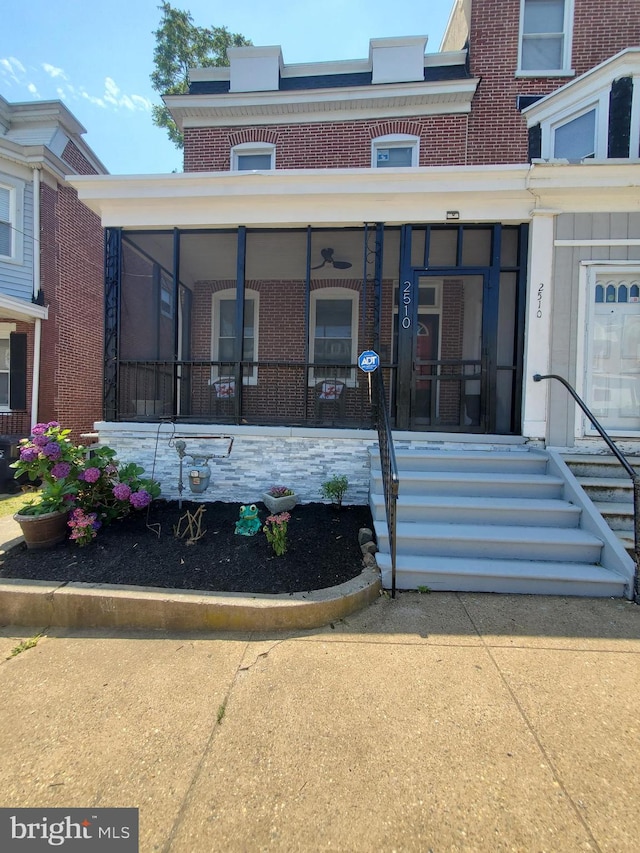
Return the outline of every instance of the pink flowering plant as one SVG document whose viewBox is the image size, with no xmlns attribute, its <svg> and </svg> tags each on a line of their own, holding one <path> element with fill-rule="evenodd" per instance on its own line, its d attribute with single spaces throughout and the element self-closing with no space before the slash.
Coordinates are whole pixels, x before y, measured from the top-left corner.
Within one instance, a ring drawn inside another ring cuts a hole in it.
<svg viewBox="0 0 640 853">
<path fill-rule="evenodd" d="M 114 450 L 106 446 L 89 449 L 70 441 L 70 430 L 62 429 L 57 421 L 34 426 L 31 438 L 21 440 L 20 457 L 13 465 L 16 477 L 27 476 L 32 482 L 40 481 L 41 487 L 37 501 L 27 504 L 19 513 L 26 515 L 41 515 L 48 512 L 69 510 L 70 539 L 82 546 L 91 542 L 102 526 L 128 515 L 131 511 L 147 507 L 160 493 L 160 484 L 150 479 L 143 479 L 144 469 L 135 463 L 118 464 Z"/>
<path fill-rule="evenodd" d="M 268 489 L 268 494 L 276 498 L 284 497 L 293 495 L 294 491 L 286 486 L 282 486 L 274 485 Z"/>
<path fill-rule="evenodd" d="M 263 529 L 268 541 L 276 555 L 280 556 L 286 553 L 288 545 L 287 541 L 288 523 L 292 516 L 287 512 L 283 512 L 278 514 L 267 517 L 265 525 Z"/>
</svg>

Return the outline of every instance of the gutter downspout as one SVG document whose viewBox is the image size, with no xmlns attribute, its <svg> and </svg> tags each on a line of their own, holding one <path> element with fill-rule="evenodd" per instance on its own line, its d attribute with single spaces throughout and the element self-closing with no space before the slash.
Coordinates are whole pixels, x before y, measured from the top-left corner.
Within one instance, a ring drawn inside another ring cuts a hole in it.
<svg viewBox="0 0 640 853">
<path fill-rule="evenodd" d="M 36 302 L 40 293 L 41 281 L 40 252 L 40 172 L 38 168 L 34 168 L 33 173 L 33 298 Z M 41 319 L 35 319 L 34 338 L 33 367 L 31 406 L 31 428 L 38 422 L 39 386 L 40 372 L 41 338 Z"/>
</svg>

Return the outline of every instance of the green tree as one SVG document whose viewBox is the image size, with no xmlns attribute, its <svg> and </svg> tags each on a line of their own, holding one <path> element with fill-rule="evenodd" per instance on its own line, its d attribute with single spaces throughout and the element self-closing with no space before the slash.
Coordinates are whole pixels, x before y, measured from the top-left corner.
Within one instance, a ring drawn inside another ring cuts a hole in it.
<svg viewBox="0 0 640 853">
<path fill-rule="evenodd" d="M 163 12 L 160 26 L 154 32 L 156 43 L 154 51 L 154 71 L 151 75 L 152 86 L 160 94 L 181 94 L 188 91 L 188 72 L 191 67 L 228 66 L 227 48 L 253 44 L 240 34 L 232 33 L 225 27 L 195 27 L 190 12 L 176 9 L 168 2 L 163 2 L 158 8 Z M 167 130 L 170 140 L 179 148 L 183 148 L 183 136 L 165 105 L 155 105 L 152 110 L 152 119 L 154 124 Z"/>
</svg>

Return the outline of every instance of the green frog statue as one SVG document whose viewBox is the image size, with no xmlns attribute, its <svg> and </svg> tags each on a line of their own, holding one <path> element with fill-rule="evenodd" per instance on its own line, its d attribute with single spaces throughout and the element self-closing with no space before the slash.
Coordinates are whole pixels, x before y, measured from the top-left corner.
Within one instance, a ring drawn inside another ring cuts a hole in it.
<svg viewBox="0 0 640 853">
<path fill-rule="evenodd" d="M 247 536 L 253 536 L 260 530 L 261 524 L 258 514 L 258 510 L 255 504 L 247 506 L 243 505 L 240 508 L 240 515 L 239 519 L 235 524 L 235 534 Z"/>
</svg>

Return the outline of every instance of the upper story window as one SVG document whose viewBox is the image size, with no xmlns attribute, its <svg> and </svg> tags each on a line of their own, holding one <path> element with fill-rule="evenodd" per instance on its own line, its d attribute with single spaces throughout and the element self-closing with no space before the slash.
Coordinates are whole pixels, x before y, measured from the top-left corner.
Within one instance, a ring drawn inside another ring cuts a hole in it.
<svg viewBox="0 0 640 853">
<path fill-rule="evenodd" d="M 553 125 L 551 129 L 552 137 L 553 158 L 575 161 L 596 157 L 598 142 L 596 137 L 597 123 L 597 108 L 593 107 L 571 119 Z"/>
<path fill-rule="evenodd" d="M 0 186 L 0 257 L 5 258 L 11 258 L 13 255 L 13 227 L 14 216 L 13 211 L 15 206 L 13 197 L 14 193 L 11 189 Z"/>
<path fill-rule="evenodd" d="M 23 262 L 23 230 L 24 232 L 23 215 L 25 186 L 22 180 L 3 174 L 0 178 L 0 261 L 19 264 Z"/>
<path fill-rule="evenodd" d="M 271 170 L 275 169 L 275 146 L 267 143 L 243 143 L 234 147 L 231 153 L 231 171 L 248 171 Z"/>
<path fill-rule="evenodd" d="M 571 57 L 571 37 L 573 14 L 573 0 L 521 0 L 519 68 L 519 72 L 525 74 L 545 76 L 561 73 L 570 73 Z"/>
<path fill-rule="evenodd" d="M 416 167 L 419 162 L 419 141 L 418 137 L 406 134 L 394 134 L 374 139 L 372 143 L 372 168 Z"/>
</svg>

